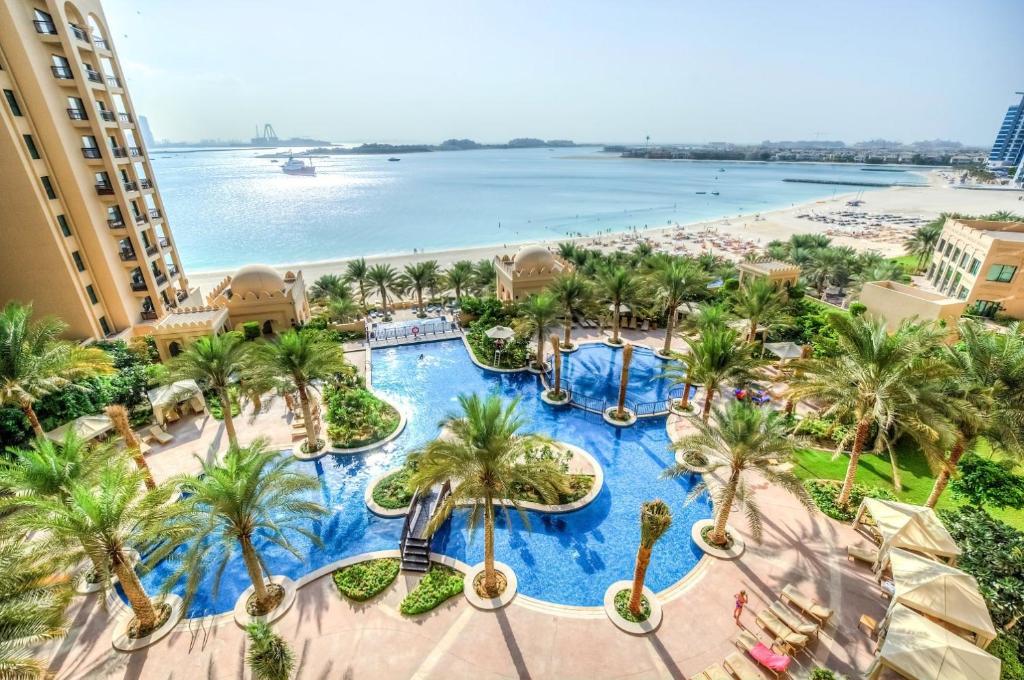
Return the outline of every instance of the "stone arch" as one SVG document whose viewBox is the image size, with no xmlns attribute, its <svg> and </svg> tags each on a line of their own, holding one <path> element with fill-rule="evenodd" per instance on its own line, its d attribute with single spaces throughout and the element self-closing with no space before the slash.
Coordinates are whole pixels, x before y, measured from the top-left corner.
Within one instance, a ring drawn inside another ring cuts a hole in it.
<svg viewBox="0 0 1024 680">
<path fill-rule="evenodd" d="M 172 358 L 178 356 L 183 350 L 182 346 L 177 340 L 171 341 L 168 345 L 168 353 Z"/>
<path fill-rule="evenodd" d="M 274 333 L 273 324 L 272 320 L 266 319 L 262 325 L 262 333 L 265 335 L 271 335 Z"/>
<path fill-rule="evenodd" d="M 110 35 L 105 24 L 102 19 L 94 14 L 89 14 L 87 21 L 89 29 L 93 34 L 93 35 L 101 40 L 106 44 L 109 50 L 111 46 L 110 39 Z"/>
</svg>

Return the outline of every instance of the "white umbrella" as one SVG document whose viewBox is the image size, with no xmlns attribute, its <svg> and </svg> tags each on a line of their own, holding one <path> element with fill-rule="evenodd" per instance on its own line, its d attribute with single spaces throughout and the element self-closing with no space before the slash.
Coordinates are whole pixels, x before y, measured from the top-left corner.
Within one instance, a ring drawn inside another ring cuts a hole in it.
<svg viewBox="0 0 1024 680">
<path fill-rule="evenodd" d="M 82 416 L 74 420 L 46 433 L 45 436 L 52 441 L 59 443 L 63 441 L 67 432 L 72 431 L 79 437 L 87 441 L 95 438 L 109 431 L 113 426 L 112 422 L 108 416 L 104 414 Z"/>
<path fill-rule="evenodd" d="M 507 340 L 513 338 L 515 334 L 512 328 L 498 325 L 485 331 L 485 335 L 493 340 Z"/>
<path fill-rule="evenodd" d="M 619 314 L 626 314 L 631 313 L 631 309 L 628 305 L 624 304 L 620 304 L 618 308 Z M 615 310 L 615 304 L 611 302 L 608 306 L 608 310 L 614 312 Z"/>
<path fill-rule="evenodd" d="M 803 353 L 802 346 L 792 342 L 779 342 L 775 343 L 765 343 L 764 348 L 782 360 L 796 359 L 801 357 Z"/>
</svg>

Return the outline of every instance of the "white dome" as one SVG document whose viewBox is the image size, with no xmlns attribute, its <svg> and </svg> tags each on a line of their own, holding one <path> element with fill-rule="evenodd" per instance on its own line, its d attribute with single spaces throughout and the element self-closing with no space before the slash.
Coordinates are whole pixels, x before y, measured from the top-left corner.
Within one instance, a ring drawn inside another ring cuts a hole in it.
<svg viewBox="0 0 1024 680">
<path fill-rule="evenodd" d="M 256 264 L 242 267 L 231 279 L 230 286 L 233 295 L 243 296 L 249 293 L 260 295 L 272 292 L 281 292 L 285 287 L 285 283 L 281 275 L 275 270 L 269 266 Z"/>
<path fill-rule="evenodd" d="M 526 271 L 540 269 L 552 269 L 556 263 L 554 256 L 543 246 L 533 245 L 529 246 L 525 246 L 518 251 L 514 258 L 514 268 L 518 271 Z"/>
</svg>

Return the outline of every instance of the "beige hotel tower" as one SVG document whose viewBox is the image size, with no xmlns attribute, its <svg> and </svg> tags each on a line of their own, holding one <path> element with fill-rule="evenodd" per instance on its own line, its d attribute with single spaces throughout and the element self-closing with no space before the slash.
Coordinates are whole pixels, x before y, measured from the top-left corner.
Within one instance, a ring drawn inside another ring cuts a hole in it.
<svg viewBox="0 0 1024 680">
<path fill-rule="evenodd" d="M 144 143 L 111 35 L 98 0 L 2 0 L 0 8 L 0 304 L 12 300 L 34 303 L 37 314 L 57 315 L 68 323 L 70 337 L 95 338 L 142 333 L 185 302 L 189 291 Z"/>
</svg>

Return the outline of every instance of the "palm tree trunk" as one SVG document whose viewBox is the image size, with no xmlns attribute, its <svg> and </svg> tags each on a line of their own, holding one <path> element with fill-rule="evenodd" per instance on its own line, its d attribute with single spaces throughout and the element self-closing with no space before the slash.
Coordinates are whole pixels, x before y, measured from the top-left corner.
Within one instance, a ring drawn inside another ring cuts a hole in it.
<svg viewBox="0 0 1024 680">
<path fill-rule="evenodd" d="M 689 404 L 691 386 L 690 375 L 690 371 L 688 366 L 684 386 L 684 392 L 682 396 L 681 402 L 681 406 L 684 410 L 688 408 Z"/>
<path fill-rule="evenodd" d="M 457 284 L 456 286 L 455 284 L 455 295 L 456 301 L 457 303 L 461 303 L 461 286 Z"/>
<path fill-rule="evenodd" d="M 756 333 L 758 322 L 757 318 L 751 318 L 750 330 L 749 331 L 748 342 L 752 343 L 756 341 Z"/>
<path fill-rule="evenodd" d="M 647 569 L 651 558 L 652 549 L 641 545 L 638 549 L 634 573 L 632 589 L 629 604 L 629 610 L 635 617 L 641 614 L 642 594 Z"/>
<path fill-rule="evenodd" d="M 425 316 L 425 312 L 423 308 L 422 288 L 418 287 L 416 289 L 418 309 L 418 316 Z"/>
<path fill-rule="evenodd" d="M 544 362 L 544 331 L 543 327 L 538 328 L 537 345 L 537 349 L 536 358 L 538 370 L 543 370 Z"/>
<path fill-rule="evenodd" d="M 37 437 L 44 437 L 45 435 L 37 416 L 30 402 L 24 400 L 21 404 L 21 409 L 28 420 L 34 432 Z"/>
<path fill-rule="evenodd" d="M 297 388 L 299 395 L 305 424 L 307 439 L 307 452 L 312 452 L 317 449 L 318 439 L 318 434 L 313 420 L 309 397 L 305 384 L 298 384 Z"/>
<path fill-rule="evenodd" d="M 860 455 L 862 451 L 870 429 L 870 420 L 866 419 L 862 419 L 857 426 L 855 438 L 841 492 L 836 501 L 837 506 L 844 508 L 848 506 L 854 482 Z"/>
<path fill-rule="evenodd" d="M 614 344 L 619 344 L 620 329 L 621 319 L 620 321 L 619 303 L 615 301 L 615 309 L 613 312 L 613 336 L 612 340 Z"/>
<path fill-rule="evenodd" d="M 269 599 L 269 595 L 263 569 L 251 541 L 248 537 L 242 537 L 240 541 L 244 563 L 249 576 L 254 588 L 254 592 L 258 604 L 262 607 L 268 603 Z"/>
<path fill-rule="evenodd" d="M 127 412 L 124 406 L 117 404 L 112 404 L 105 409 L 107 415 L 111 420 L 119 435 L 122 439 L 129 454 L 138 469 L 143 472 L 146 486 L 150 490 L 155 489 L 156 485 L 149 467 L 141 451 L 140 443 L 131 428 Z"/>
<path fill-rule="evenodd" d="M 572 345 L 571 342 L 571 334 L 573 321 L 572 320 L 572 314 L 571 310 L 567 310 L 566 315 L 566 319 L 564 325 L 564 336 L 563 347 L 566 349 L 570 349 Z"/>
<path fill-rule="evenodd" d="M 627 344 L 623 349 L 623 354 L 622 359 L 623 363 L 620 375 L 620 383 L 618 393 L 617 417 L 621 419 L 625 418 L 625 404 L 626 392 L 628 384 L 630 367 L 633 349 L 632 344 Z"/>
<path fill-rule="evenodd" d="M 494 564 L 494 513 L 493 498 L 489 493 L 485 499 L 485 533 L 484 586 L 484 590 L 489 593 L 495 594 L 497 586 L 496 574 Z"/>
<path fill-rule="evenodd" d="M 665 339 L 662 354 L 667 355 L 671 352 L 672 340 L 673 332 L 674 334 L 676 306 L 670 306 L 667 311 Z"/>
<path fill-rule="evenodd" d="M 217 393 L 221 404 L 223 419 L 230 446 L 234 448 L 238 446 L 237 436 L 233 420 L 232 409 L 229 392 L 227 388 L 218 388 Z"/>
<path fill-rule="evenodd" d="M 554 390 L 555 397 L 561 397 L 561 357 L 557 336 L 553 335 L 551 337 L 552 352 L 554 369 L 554 381 L 555 385 Z"/>
<path fill-rule="evenodd" d="M 365 313 L 366 307 L 366 297 L 365 282 L 360 279 L 358 283 L 362 308 Z"/>
<path fill-rule="evenodd" d="M 716 514 L 714 528 L 708 540 L 717 545 L 722 545 L 726 544 L 728 537 L 726 531 L 727 523 L 734 499 L 739 479 L 739 473 L 734 471 L 727 482 L 723 493 L 721 506 L 716 509 Z"/>
<path fill-rule="evenodd" d="M 936 504 L 949 482 L 952 472 L 957 469 L 959 462 L 963 455 L 965 450 L 965 442 L 962 436 L 958 438 L 950 452 L 949 457 L 936 479 L 931 492 L 925 504 L 925 507 L 934 508 Z"/>
<path fill-rule="evenodd" d="M 707 423 L 710 415 L 713 397 L 717 386 L 714 382 L 708 382 L 705 386 L 706 393 L 702 413 L 702 418 L 703 422 Z"/>
<path fill-rule="evenodd" d="M 147 594 L 136 573 L 133 566 L 129 564 L 123 552 L 119 550 L 115 554 L 112 561 L 112 568 L 132 609 L 134 615 L 142 628 L 148 629 L 155 625 L 157 618 L 156 610 Z"/>
</svg>

